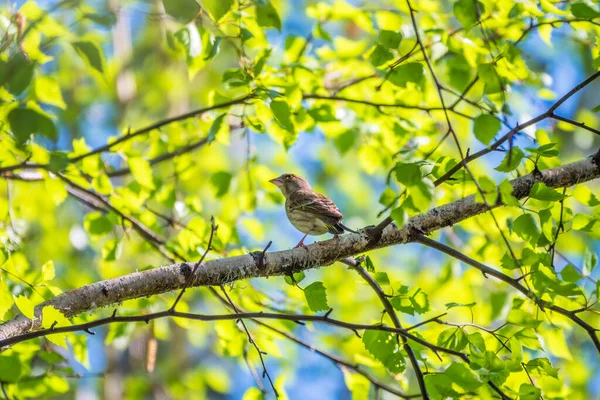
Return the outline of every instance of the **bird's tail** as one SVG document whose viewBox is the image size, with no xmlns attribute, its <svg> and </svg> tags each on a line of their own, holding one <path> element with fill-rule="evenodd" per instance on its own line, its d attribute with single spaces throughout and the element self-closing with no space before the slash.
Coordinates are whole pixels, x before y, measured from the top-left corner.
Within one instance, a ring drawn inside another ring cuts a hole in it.
<svg viewBox="0 0 600 400">
<path fill-rule="evenodd" d="M 360 232 L 351 229 L 346 226 L 341 222 L 340 221 L 337 225 L 344 230 L 350 232 L 354 233 L 358 233 Z"/>
</svg>

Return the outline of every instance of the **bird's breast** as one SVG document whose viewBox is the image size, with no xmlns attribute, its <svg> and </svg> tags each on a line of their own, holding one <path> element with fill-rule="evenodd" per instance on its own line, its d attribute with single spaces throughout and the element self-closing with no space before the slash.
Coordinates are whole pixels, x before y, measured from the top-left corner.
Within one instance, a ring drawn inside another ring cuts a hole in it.
<svg viewBox="0 0 600 400">
<path fill-rule="evenodd" d="M 297 210 L 291 210 L 289 206 L 286 203 L 286 213 L 289 220 L 292 225 L 297 229 L 303 233 L 314 235 L 320 235 L 326 233 L 328 230 L 327 226 L 320 220 L 313 215 L 313 214 Z"/>
</svg>

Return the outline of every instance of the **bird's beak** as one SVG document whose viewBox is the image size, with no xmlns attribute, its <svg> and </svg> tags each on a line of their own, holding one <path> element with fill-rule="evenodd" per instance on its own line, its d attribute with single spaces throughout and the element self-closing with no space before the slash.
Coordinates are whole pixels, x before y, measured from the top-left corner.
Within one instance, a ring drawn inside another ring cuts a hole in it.
<svg viewBox="0 0 600 400">
<path fill-rule="evenodd" d="M 279 187 L 280 186 L 283 184 L 281 177 L 279 177 L 269 180 L 270 183 L 274 184 L 274 185 Z"/>
</svg>

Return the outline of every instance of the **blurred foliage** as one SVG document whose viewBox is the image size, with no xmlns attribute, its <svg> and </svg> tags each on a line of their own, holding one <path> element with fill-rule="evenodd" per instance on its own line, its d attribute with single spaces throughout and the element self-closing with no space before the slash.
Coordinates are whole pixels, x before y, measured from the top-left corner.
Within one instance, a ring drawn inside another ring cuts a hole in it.
<svg viewBox="0 0 600 400">
<path fill-rule="evenodd" d="M 600 328 L 597 256 L 600 222 L 596 183 L 581 185 L 561 191 L 537 184 L 528 200 L 516 201 L 506 180 L 583 158 L 593 150 L 593 134 L 584 127 L 599 128 L 598 105 L 579 98 L 569 121 L 544 121 L 499 147 L 500 158 L 493 153 L 469 164 L 473 175 L 460 171 L 437 188 L 433 182 L 459 162 L 467 149 L 484 149 L 537 107 L 542 112 L 560 97 L 545 66 L 532 55 L 528 40 L 535 35 L 550 47 L 561 36 L 563 58 L 579 58 L 585 77 L 600 67 L 600 7 L 593 1 L 505 0 L 411 1 L 427 61 L 417 41 L 407 0 L 356 3 L 307 1 L 304 6 L 280 0 L 208 0 L 86 1 L 67 0 L 52 2 L 30 1 L 1 10 L 0 28 L 0 319 L 5 322 L 19 313 L 32 317 L 35 304 L 82 285 L 181 260 L 198 260 L 205 249 L 213 215 L 219 227 L 208 258 L 232 256 L 263 248 L 270 239 L 278 250 L 290 247 L 300 236 L 286 221 L 281 196 L 268 180 L 284 172 L 298 172 L 338 203 L 352 228 L 376 223 L 382 210 L 401 226 L 410 217 L 477 191 L 479 201 L 501 198 L 507 207 L 465 221 L 433 236 L 473 257 L 516 277 L 542 300 L 573 310 L 590 325 Z M 114 324 L 102 330 L 104 349 L 93 348 L 85 333 L 57 334 L 20 343 L 0 354 L 2 393 L 8 398 L 73 397 L 78 387 L 91 387 L 105 398 L 219 398 L 228 394 L 254 400 L 273 395 L 250 337 L 262 352 L 280 397 L 286 398 L 286 388 L 312 385 L 296 376 L 306 354 L 297 339 L 359 367 L 357 371 L 338 362 L 341 397 L 375 398 L 381 389 L 359 371 L 412 395 L 419 389 L 405 350 L 390 332 L 354 331 L 271 319 L 266 326 L 247 321 L 248 335 L 236 321 L 204 322 L 164 318 L 148 325 Z M 513 399 L 587 399 L 598 393 L 598 353 L 584 331 L 563 316 L 543 309 L 505 284 L 416 245 L 373 251 L 365 263 L 407 327 L 446 312 L 446 316 L 410 331 L 431 343 L 470 355 L 470 365 L 411 342 L 422 367 L 431 398 L 464 397 L 491 398 L 494 393 L 485 383 L 491 380 Z M 357 323 L 393 325 L 375 294 L 356 273 L 338 264 L 290 277 L 238 282 L 225 288 L 234 303 L 248 311 L 272 310 L 308 314 L 333 309 L 332 317 Z M 207 289 L 189 290 L 177 307 L 181 312 L 224 313 L 229 310 Z M 119 304 L 119 315 L 137 315 L 169 308 L 173 293 Z M 45 307 L 42 318 L 44 328 L 80 323 L 111 315 L 109 308 L 67 319 L 53 307 Z M 89 379 L 76 379 L 99 357 L 107 367 Z M 148 372 L 148 344 L 158 340 L 156 367 Z M 145 226 L 153 235 L 140 235 L 139 226 Z M 456 136 L 446 133 L 449 118 Z M 438 83 L 433 79 L 426 61 L 431 63 Z"/>
</svg>

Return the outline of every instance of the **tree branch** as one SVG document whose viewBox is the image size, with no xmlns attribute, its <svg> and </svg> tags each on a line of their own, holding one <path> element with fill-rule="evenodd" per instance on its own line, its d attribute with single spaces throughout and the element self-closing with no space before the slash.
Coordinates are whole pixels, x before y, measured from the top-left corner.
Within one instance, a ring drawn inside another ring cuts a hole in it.
<svg viewBox="0 0 600 400">
<path fill-rule="evenodd" d="M 367 227 L 357 234 L 349 234 L 302 248 L 267 253 L 262 257 L 256 257 L 256 253 L 207 261 L 198 269 L 190 286 L 218 286 L 241 279 L 275 276 L 330 265 L 336 261 L 375 249 L 410 242 L 413 238 L 415 230 L 427 234 L 485 212 L 492 208 L 502 205 L 500 199 L 490 206 L 475 201 L 473 195 L 432 209 L 409 220 L 406 226 L 399 228 L 392 224 L 386 227 L 377 241 L 368 238 L 374 227 Z M 37 318 L 33 322 L 22 314 L 0 325 L 0 340 L 4 340 L 40 327 L 41 309 L 49 304 L 60 310 L 68 317 L 130 299 L 154 295 L 183 288 L 191 270 L 189 263 L 177 263 L 171 265 L 134 273 L 117 278 L 94 283 L 63 293 L 35 307 Z M 600 168 L 589 158 L 580 161 L 555 168 L 532 173 L 511 181 L 514 197 L 521 198 L 527 196 L 534 183 L 542 182 L 551 187 L 565 187 L 600 177 Z"/>
<path fill-rule="evenodd" d="M 421 234 L 416 234 L 415 241 L 449 255 L 459 260 L 480 270 L 485 276 L 490 275 L 508 284 L 523 294 L 528 298 L 535 302 L 542 310 L 549 309 L 563 315 L 585 330 L 589 335 L 597 350 L 600 354 L 600 340 L 596 334 L 598 330 L 577 316 L 575 311 L 570 311 L 539 298 L 535 293 L 524 286 L 516 279 L 505 274 L 500 271 L 485 265 L 446 245 L 426 237 Z"/>
<path fill-rule="evenodd" d="M 349 258 L 341 261 L 348 265 L 356 271 L 367 283 L 373 290 L 383 305 L 386 313 L 388 314 L 394 325 L 398 329 L 404 329 L 394 308 L 381 287 L 373 277 L 362 267 L 360 263 L 353 259 Z M 416 376 L 423 399 L 426 400 L 430 399 L 425 383 L 423 373 L 420 368 L 418 361 L 413 350 L 410 346 L 405 336 L 401 336 L 403 347 L 407 354 Z"/>
</svg>

